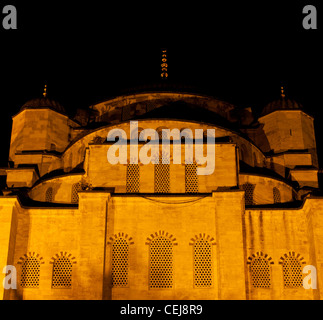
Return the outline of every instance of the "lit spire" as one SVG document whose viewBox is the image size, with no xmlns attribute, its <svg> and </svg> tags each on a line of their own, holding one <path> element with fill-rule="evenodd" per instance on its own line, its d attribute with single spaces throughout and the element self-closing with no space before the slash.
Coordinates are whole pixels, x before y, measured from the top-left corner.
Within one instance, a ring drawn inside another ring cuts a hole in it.
<svg viewBox="0 0 323 320">
<path fill-rule="evenodd" d="M 43 93 L 43 97 L 46 98 L 47 94 L 47 85 L 45 84 Z"/>
<path fill-rule="evenodd" d="M 281 86 L 281 97 L 284 98 L 285 98 L 285 95 L 284 88 L 285 87 Z"/>
<path fill-rule="evenodd" d="M 162 61 L 161 66 L 161 78 L 163 79 L 167 79 L 168 77 L 168 71 L 167 54 L 167 49 L 164 49 L 162 50 L 161 63 Z"/>
</svg>

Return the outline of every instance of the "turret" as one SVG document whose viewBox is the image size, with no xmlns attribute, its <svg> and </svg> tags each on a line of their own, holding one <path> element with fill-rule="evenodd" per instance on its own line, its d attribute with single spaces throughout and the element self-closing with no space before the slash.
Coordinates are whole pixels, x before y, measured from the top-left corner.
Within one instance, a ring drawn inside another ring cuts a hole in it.
<svg viewBox="0 0 323 320">
<path fill-rule="evenodd" d="M 54 100 L 47 98 L 46 86 L 43 97 L 30 100 L 23 105 L 18 113 L 12 117 L 12 122 L 13 120 L 9 156 L 9 160 L 13 165 L 14 169 L 33 166 L 40 176 L 59 167 L 60 163 L 59 155 L 66 147 L 70 141 L 72 121 L 68 117 L 63 106 Z M 14 181 L 7 181 L 7 185 L 12 185 Z"/>
<path fill-rule="evenodd" d="M 301 104 L 293 100 L 286 97 L 282 87 L 282 92 L 281 97 L 265 106 L 259 118 L 260 127 L 258 132 L 257 143 L 260 147 L 267 155 L 270 168 L 285 177 L 289 177 L 293 180 L 297 180 L 300 186 L 318 187 L 317 174 L 318 164 L 314 126 L 314 121 L 313 117 L 307 114 Z"/>
</svg>

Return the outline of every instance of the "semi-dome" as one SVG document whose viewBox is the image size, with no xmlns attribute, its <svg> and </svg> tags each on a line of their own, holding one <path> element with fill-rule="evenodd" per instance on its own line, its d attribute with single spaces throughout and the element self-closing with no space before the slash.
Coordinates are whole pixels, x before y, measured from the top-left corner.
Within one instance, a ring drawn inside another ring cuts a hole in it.
<svg viewBox="0 0 323 320">
<path fill-rule="evenodd" d="M 50 99 L 46 97 L 40 97 L 42 98 L 38 98 L 32 99 L 28 101 L 22 106 L 20 110 L 29 109 L 46 108 L 50 108 L 58 112 L 62 113 L 66 113 L 66 112 L 63 106 L 58 102 L 52 99 Z"/>
<path fill-rule="evenodd" d="M 273 101 L 266 105 L 263 110 L 261 114 L 261 116 L 264 116 L 278 110 L 302 110 L 303 108 L 303 106 L 299 103 L 294 100 L 288 98 L 282 97 L 281 98 Z"/>
</svg>

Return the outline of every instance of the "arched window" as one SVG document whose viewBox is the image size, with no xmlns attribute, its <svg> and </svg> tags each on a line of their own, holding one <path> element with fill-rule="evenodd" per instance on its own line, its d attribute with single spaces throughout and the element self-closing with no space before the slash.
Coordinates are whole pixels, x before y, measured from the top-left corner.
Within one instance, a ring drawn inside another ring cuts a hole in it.
<svg viewBox="0 0 323 320">
<path fill-rule="evenodd" d="M 128 286 L 128 282 L 129 254 L 129 246 L 128 241 L 122 238 L 117 238 L 119 239 L 114 240 L 112 244 L 112 287 L 124 287 Z"/>
<path fill-rule="evenodd" d="M 126 181 L 126 192 L 129 193 L 139 193 L 140 189 L 140 169 L 139 164 L 133 164 L 129 163 L 127 166 Z"/>
<path fill-rule="evenodd" d="M 240 148 L 241 156 L 241 160 L 244 162 L 246 162 L 247 158 L 247 155 L 248 151 L 246 145 L 242 144 Z"/>
<path fill-rule="evenodd" d="M 185 164 L 185 192 L 188 193 L 198 193 L 199 189 L 198 182 L 197 168 L 197 164 L 195 163 L 191 163 L 193 164 Z"/>
<path fill-rule="evenodd" d="M 53 191 L 52 187 L 49 187 L 46 191 L 45 197 L 45 201 L 48 202 L 52 202 L 53 200 Z"/>
<path fill-rule="evenodd" d="M 281 196 L 280 192 L 278 188 L 274 187 L 273 190 L 273 197 L 274 203 L 281 203 Z"/>
<path fill-rule="evenodd" d="M 249 183 L 246 183 L 242 185 L 242 188 L 245 192 L 245 205 L 253 205 L 254 203 L 254 191 L 255 187 L 254 185 Z"/>
<path fill-rule="evenodd" d="M 20 283 L 21 287 L 26 288 L 38 288 L 39 286 L 40 274 L 40 266 L 41 262 L 40 261 L 37 257 L 30 253 L 29 252 L 29 256 L 25 255 L 25 258 L 20 258 L 23 260 L 19 262 L 17 262 L 22 264 L 21 271 Z"/>
<path fill-rule="evenodd" d="M 70 259 L 66 256 L 65 255 L 61 255 L 54 260 L 53 265 L 52 286 L 52 288 L 71 288 L 72 284 L 72 263 Z"/>
<path fill-rule="evenodd" d="M 254 167 L 257 167 L 258 163 L 255 151 L 253 154 Z"/>
<path fill-rule="evenodd" d="M 171 240 L 163 236 L 159 236 L 151 241 L 149 248 L 149 254 L 150 258 L 149 263 L 149 287 L 158 289 L 163 288 L 173 288 L 173 245 Z"/>
<path fill-rule="evenodd" d="M 269 257 L 261 252 L 257 252 L 257 255 L 252 255 L 254 256 L 247 258 L 250 260 L 247 262 L 250 266 L 251 283 L 254 288 L 270 288 L 271 286 L 271 275 L 270 264 L 273 264 L 270 257 Z"/>
<path fill-rule="evenodd" d="M 166 193 L 170 192 L 170 170 L 169 157 L 163 155 L 163 156 L 159 158 L 159 163 L 154 165 L 154 176 L 155 180 L 154 187 L 154 192 L 157 193 Z"/>
<path fill-rule="evenodd" d="M 194 261 L 194 286 L 201 288 L 212 287 L 213 283 L 212 278 L 212 249 L 211 244 L 207 239 L 201 238 L 195 242 L 193 247 Z"/>
<path fill-rule="evenodd" d="M 82 190 L 81 185 L 80 183 L 76 183 L 72 185 L 71 202 L 74 203 L 78 203 L 79 199 L 78 192 Z"/>
<path fill-rule="evenodd" d="M 299 254 L 295 256 L 295 252 L 289 252 L 289 253 L 280 258 L 279 264 L 283 265 L 282 266 L 283 273 L 284 287 L 289 288 L 293 288 L 302 287 L 303 285 L 303 275 L 302 271 L 303 269 L 302 264 L 305 264 L 305 261 L 301 261 L 304 259 Z"/>
</svg>

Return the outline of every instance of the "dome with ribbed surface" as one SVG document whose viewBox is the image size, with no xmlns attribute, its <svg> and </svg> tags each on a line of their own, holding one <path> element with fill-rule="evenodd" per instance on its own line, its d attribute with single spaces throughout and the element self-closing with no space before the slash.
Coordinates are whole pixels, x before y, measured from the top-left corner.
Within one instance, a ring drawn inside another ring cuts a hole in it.
<svg viewBox="0 0 323 320">
<path fill-rule="evenodd" d="M 303 108 L 303 106 L 299 103 L 294 100 L 286 98 L 282 98 L 282 96 L 280 99 L 273 101 L 266 105 L 263 110 L 261 114 L 261 116 L 264 116 L 278 110 L 302 110 Z"/>
<path fill-rule="evenodd" d="M 28 101 L 22 106 L 20 110 L 29 109 L 46 108 L 50 108 L 56 111 L 61 113 L 65 113 L 66 112 L 64 108 L 61 104 L 54 100 L 50 99 L 46 97 L 41 97 L 43 98 L 36 98 Z"/>
</svg>

